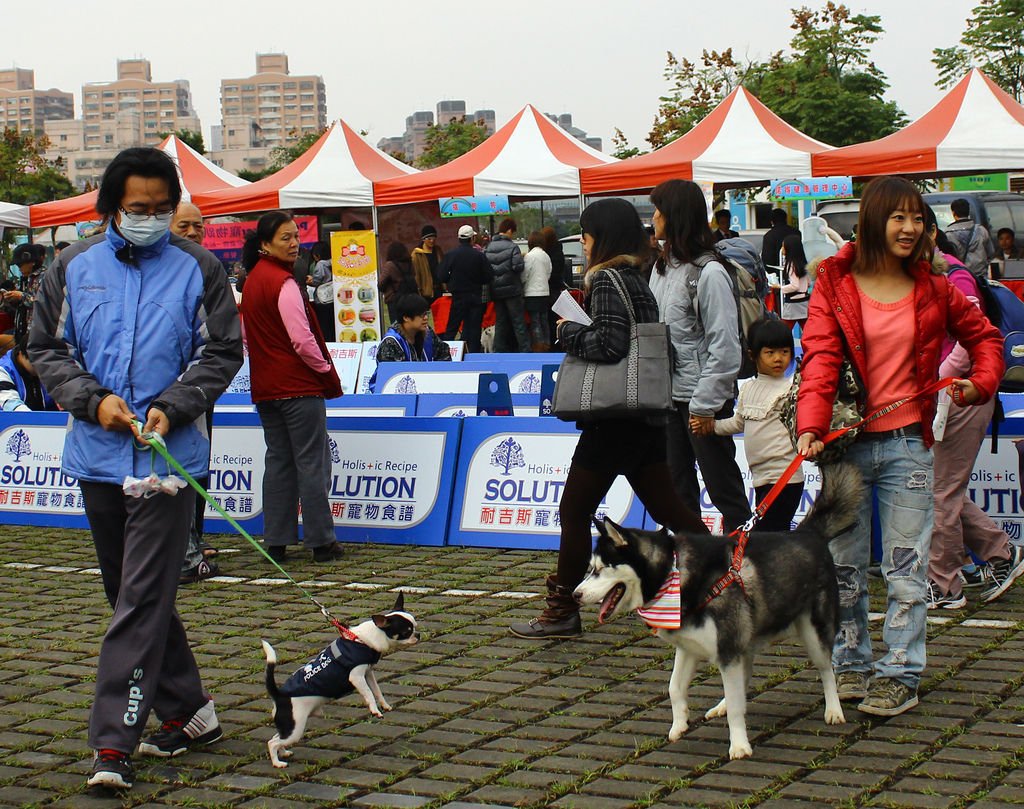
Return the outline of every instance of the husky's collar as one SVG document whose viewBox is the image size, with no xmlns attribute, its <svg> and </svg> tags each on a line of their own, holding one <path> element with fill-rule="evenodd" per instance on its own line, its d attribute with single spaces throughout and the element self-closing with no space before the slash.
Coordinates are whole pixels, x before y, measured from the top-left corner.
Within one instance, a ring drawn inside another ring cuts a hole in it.
<svg viewBox="0 0 1024 809">
<path fill-rule="evenodd" d="M 637 611 L 640 618 L 652 629 L 679 629 L 681 625 L 681 610 L 680 575 L 675 558 L 669 576 L 652 599 L 641 606 Z"/>
</svg>

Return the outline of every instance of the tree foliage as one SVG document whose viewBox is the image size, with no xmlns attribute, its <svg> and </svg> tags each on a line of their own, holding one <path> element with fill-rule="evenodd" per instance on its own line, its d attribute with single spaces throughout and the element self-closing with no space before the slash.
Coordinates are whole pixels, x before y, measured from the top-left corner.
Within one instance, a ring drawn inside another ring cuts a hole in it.
<svg viewBox="0 0 1024 809">
<path fill-rule="evenodd" d="M 427 169 L 444 165 L 479 145 L 488 137 L 485 125 L 481 122 L 469 120 L 464 116 L 460 118 L 452 118 L 444 127 L 439 124 L 428 127 L 426 135 L 426 148 L 414 164 L 419 168 Z"/>
<path fill-rule="evenodd" d="M 788 53 L 777 52 L 763 62 L 736 60 L 731 50 L 704 50 L 699 64 L 675 59 L 670 52 L 665 77 L 673 84 L 670 93 L 663 98 L 648 140 L 656 148 L 686 133 L 738 85 L 744 86 L 784 120 L 811 137 L 838 146 L 883 137 L 905 124 L 906 118 L 897 105 L 884 99 L 888 84 L 882 71 L 869 59 L 869 48 L 883 32 L 878 15 L 853 14 L 847 6 L 830 1 L 818 10 L 803 7 L 792 10 L 794 35 Z"/>
<path fill-rule="evenodd" d="M 611 140 L 614 148 L 612 156 L 618 159 L 626 159 L 647 153 L 637 147 L 632 147 L 629 143 L 628 139 L 619 127 L 615 127 L 614 133 Z"/>
<path fill-rule="evenodd" d="M 48 162 L 43 155 L 49 147 L 49 142 L 45 135 L 38 135 L 5 128 L 0 138 L 0 200 L 25 205 L 69 197 L 77 192 L 63 172 L 63 158 Z"/>
<path fill-rule="evenodd" d="M 201 155 L 206 153 L 204 140 L 201 132 L 187 129 L 181 129 L 174 131 L 166 131 L 157 134 L 162 139 L 172 134 Z"/>
<path fill-rule="evenodd" d="M 709 113 L 737 86 L 743 84 L 762 69 L 762 65 L 749 61 L 744 64 L 736 61 L 731 48 L 720 51 L 703 49 L 699 64 L 685 58 L 677 59 L 672 52 L 667 52 L 667 62 L 663 75 L 671 85 L 669 93 L 659 99 L 659 108 L 647 139 L 653 148 L 664 146 L 686 133 Z"/>
<path fill-rule="evenodd" d="M 944 88 L 954 85 L 972 67 L 979 67 L 995 82 L 1018 101 L 1024 100 L 1024 0 L 980 0 L 980 4 L 972 9 L 972 16 L 968 17 L 959 45 L 946 48 L 935 48 L 933 62 L 939 70 L 938 86 Z"/>
<path fill-rule="evenodd" d="M 293 162 L 300 157 L 319 140 L 326 130 L 320 130 L 301 135 L 296 141 L 289 145 L 273 147 L 270 154 L 271 161 L 266 174 L 274 173 Z M 290 135 L 299 134 L 293 130 Z"/>
<path fill-rule="evenodd" d="M 791 41 L 792 55 L 787 58 L 776 57 L 761 74 L 761 80 L 752 91 L 779 116 L 809 136 L 834 146 L 841 146 L 876 139 L 895 132 L 908 121 L 897 104 L 883 99 L 888 86 L 883 72 L 869 59 L 869 48 L 883 32 L 878 15 L 852 14 L 847 6 L 829 1 L 818 11 L 803 7 L 793 11 L 795 35 Z"/>
</svg>

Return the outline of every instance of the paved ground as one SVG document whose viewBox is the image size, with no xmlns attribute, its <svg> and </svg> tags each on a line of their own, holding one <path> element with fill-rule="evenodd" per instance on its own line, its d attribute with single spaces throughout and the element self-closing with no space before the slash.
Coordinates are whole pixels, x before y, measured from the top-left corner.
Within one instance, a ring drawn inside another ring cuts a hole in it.
<svg viewBox="0 0 1024 809">
<path fill-rule="evenodd" d="M 825 726 L 819 682 L 792 645 L 758 658 L 748 719 L 755 756 L 730 764 L 725 720 L 695 721 L 684 740 L 668 743 L 670 652 L 631 619 L 596 629 L 591 613 L 583 640 L 534 644 L 507 635 L 507 623 L 534 615 L 542 578 L 554 561 L 549 553 L 373 546 L 353 547 L 347 560 L 330 568 L 289 562 L 293 575 L 316 580 L 318 593 L 341 616 L 355 621 L 392 604 L 395 589 L 404 589 L 426 637 L 420 646 L 385 659 L 378 676 L 395 710 L 380 720 L 369 717 L 355 696 L 330 705 L 312 724 L 287 770 L 274 770 L 267 759 L 265 741 L 271 734 L 259 639 L 270 639 L 288 671 L 331 640 L 333 632 L 292 587 L 266 580 L 270 570 L 249 550 L 221 554 L 222 568 L 236 578 L 184 588 L 178 602 L 227 735 L 220 743 L 172 762 L 142 760 L 135 788 L 123 801 L 92 796 L 83 786 L 90 758 L 85 739 L 97 644 L 108 617 L 89 541 L 84 532 L 1 526 L 0 542 L 0 806 L 446 807 L 579 807 L 609 809 L 632 807 L 760 806 L 1004 807 L 1024 803 L 1024 584 L 996 604 L 947 614 L 929 627 L 929 665 L 918 709 L 884 722 L 847 710 L 847 725 Z M 720 698 L 718 674 L 700 672 L 691 701 L 698 716 Z M 242 549 L 241 538 L 223 537 L 220 547 Z"/>
</svg>

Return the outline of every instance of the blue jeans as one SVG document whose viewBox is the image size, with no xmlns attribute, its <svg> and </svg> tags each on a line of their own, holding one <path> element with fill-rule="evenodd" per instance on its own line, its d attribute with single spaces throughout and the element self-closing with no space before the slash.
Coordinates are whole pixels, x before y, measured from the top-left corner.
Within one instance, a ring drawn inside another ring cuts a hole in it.
<svg viewBox="0 0 1024 809">
<path fill-rule="evenodd" d="M 837 569 L 840 605 L 840 628 L 833 648 L 833 664 L 837 672 L 858 671 L 895 679 L 916 690 L 926 659 L 927 574 L 933 519 L 933 487 L 932 456 L 921 437 L 887 434 L 883 437 L 861 437 L 848 450 L 843 460 L 857 467 L 865 482 L 865 494 L 855 527 L 833 540 L 830 546 Z M 877 492 L 883 551 L 881 569 L 887 585 L 887 607 L 883 625 L 884 656 L 873 661 L 868 623 L 867 571 L 871 556 L 872 488 Z"/>
</svg>

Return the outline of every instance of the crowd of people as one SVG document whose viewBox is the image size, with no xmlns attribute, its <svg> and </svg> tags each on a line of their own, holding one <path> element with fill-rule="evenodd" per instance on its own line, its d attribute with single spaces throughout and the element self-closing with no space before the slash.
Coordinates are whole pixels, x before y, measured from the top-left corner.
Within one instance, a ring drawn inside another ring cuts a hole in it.
<svg viewBox="0 0 1024 809">
<path fill-rule="evenodd" d="M 964 607 L 968 557 L 980 565 L 981 601 L 995 601 L 1024 573 L 1024 552 L 967 495 L 970 471 L 992 413 L 1003 369 L 1002 340 L 981 281 L 997 251 L 988 234 L 953 203 L 954 223 L 945 233 L 913 184 L 884 176 L 865 186 L 855 240 L 822 261 L 807 262 L 800 235 L 779 209 L 761 250 L 765 265 L 778 270 L 783 318 L 764 317 L 742 335 L 734 268 L 717 247 L 737 237 L 726 211 L 709 222 L 704 192 L 693 181 L 669 180 L 652 189 L 654 216 L 648 231 L 630 202 L 612 197 L 595 201 L 580 213 L 581 240 L 587 264 L 582 293 L 590 324 L 555 318 L 550 304 L 566 285 L 564 257 L 552 228 L 531 232 L 522 253 L 515 219 L 505 218 L 489 241 L 464 224 L 455 247 L 443 252 L 430 225 L 412 250 L 398 242 L 388 245 L 378 284 L 391 324 L 378 348 L 377 361 L 450 361 L 448 341 L 461 334 L 471 352 L 483 350 L 481 328 L 486 303 L 495 305 L 494 351 L 562 351 L 594 363 L 620 362 L 630 351 L 630 322 L 666 324 L 672 352 L 671 409 L 654 415 L 584 419 L 559 503 L 560 547 L 542 612 L 510 632 L 527 639 L 574 638 L 584 631 L 573 590 L 583 578 L 591 555 L 591 518 L 618 476 L 624 476 L 655 520 L 674 531 L 705 535 L 700 481 L 729 529 L 746 523 L 753 514 L 732 437 L 742 432 L 757 505 L 763 505 L 797 451 L 811 461 L 822 455 L 844 362 L 861 383 L 863 413 L 882 411 L 845 450 L 843 461 L 856 467 L 867 487 L 857 524 L 832 542 L 841 608 L 833 655 L 840 697 L 872 715 L 893 716 L 914 707 L 926 659 L 926 611 Z M 117 789 L 133 785 L 132 753 L 172 757 L 221 738 L 220 726 L 174 606 L 177 586 L 217 574 L 216 551 L 203 541 L 202 505 L 191 488 L 137 498 L 124 483 L 158 471 L 146 441 L 157 435 L 189 474 L 206 487 L 215 404 L 249 352 L 251 392 L 267 447 L 263 480 L 264 552 L 278 566 L 300 540 L 317 564 L 342 558 L 328 498 L 332 461 L 325 402 L 342 394 L 310 289 L 330 283 L 330 248 L 320 244 L 299 267 L 299 231 L 291 213 L 272 210 L 258 219 L 243 248 L 244 291 L 233 288 L 219 261 L 202 247 L 203 214 L 183 199 L 174 163 L 159 149 L 126 149 L 109 164 L 98 191 L 97 209 L 108 221 L 104 233 L 58 249 L 48 268 L 37 245 L 20 245 L 13 254 L 14 275 L 0 293 L 0 313 L 7 317 L 0 369 L 0 410 L 63 409 L 71 414 L 62 470 L 79 481 L 112 618 L 101 644 L 88 739 L 95 756 L 88 783 Z M 887 590 L 881 649 L 876 656 L 867 627 L 874 509 L 881 526 L 880 572 Z M 790 529 L 805 487 L 798 471 L 754 526 L 755 531 Z M 803 359 L 796 405 L 796 447 L 781 416 L 796 352 L 793 325 L 800 324 Z M 948 375 L 949 416 L 935 433 L 936 397 L 913 397 Z M 432 304 L 445 293 L 452 298 L 447 328 L 434 332 Z M 738 386 L 743 351 L 749 351 L 757 375 Z M 997 234 L 1001 256 L 1013 258 L 1013 235 Z M 146 718 L 152 710 L 162 724 L 146 736 Z"/>
</svg>

